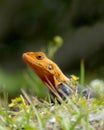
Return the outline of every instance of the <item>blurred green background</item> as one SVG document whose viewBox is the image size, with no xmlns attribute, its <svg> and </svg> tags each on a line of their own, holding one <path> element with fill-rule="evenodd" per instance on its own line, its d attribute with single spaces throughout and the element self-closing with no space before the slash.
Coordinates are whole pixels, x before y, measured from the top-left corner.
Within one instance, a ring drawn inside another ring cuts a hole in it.
<svg viewBox="0 0 104 130">
<path fill-rule="evenodd" d="M 21 88 L 25 88 L 32 92 L 37 94 L 40 96 L 44 96 L 46 91 L 46 87 L 42 87 L 43 85 L 41 81 L 36 77 L 32 71 L 27 68 L 25 63 L 22 60 L 22 53 L 29 51 L 39 51 L 43 49 L 48 49 L 50 41 L 52 41 L 54 37 L 58 35 L 62 37 L 64 42 L 61 48 L 57 52 L 54 57 L 54 60 L 67 75 L 73 74 L 77 74 L 79 77 L 80 67 L 80 63 L 81 59 L 84 59 L 85 63 L 87 79 L 101 78 L 104 79 L 104 19 L 104 0 L 37 0 L 39 1 L 33 0 L 0 0 L 0 88 L 0 92 L 6 90 L 11 98 L 21 93 Z M 40 93 L 40 87 L 42 91 Z"/>
</svg>

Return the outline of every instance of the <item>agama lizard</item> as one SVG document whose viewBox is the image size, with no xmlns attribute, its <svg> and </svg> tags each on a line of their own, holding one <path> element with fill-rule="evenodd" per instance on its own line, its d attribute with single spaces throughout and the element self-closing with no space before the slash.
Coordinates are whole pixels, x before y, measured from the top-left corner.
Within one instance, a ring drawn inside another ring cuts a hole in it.
<svg viewBox="0 0 104 130">
<path fill-rule="evenodd" d="M 58 65 L 48 58 L 47 57 L 43 52 L 27 52 L 23 54 L 23 60 L 31 67 L 44 83 L 48 88 L 49 88 L 52 99 L 54 97 L 60 98 L 61 96 L 61 99 L 66 98 L 64 97 L 71 95 L 74 91 L 75 93 L 75 87 L 70 86 L 70 79 L 63 74 L 63 73 L 58 66 Z"/>
</svg>

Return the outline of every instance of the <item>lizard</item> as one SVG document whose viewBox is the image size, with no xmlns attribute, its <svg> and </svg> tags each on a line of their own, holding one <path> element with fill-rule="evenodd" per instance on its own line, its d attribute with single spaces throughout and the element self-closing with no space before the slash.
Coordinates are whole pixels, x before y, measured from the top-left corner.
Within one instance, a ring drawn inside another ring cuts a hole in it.
<svg viewBox="0 0 104 130">
<path fill-rule="evenodd" d="M 43 82 L 49 89 L 51 93 L 52 95 L 53 93 L 56 97 L 60 98 L 61 95 L 61 98 L 65 97 L 65 95 L 71 95 L 73 92 L 74 88 L 70 87 L 71 88 L 65 87 L 69 84 L 70 84 L 70 79 L 63 74 L 63 73 L 57 64 L 48 58 L 45 54 L 46 53 L 40 52 L 28 52 L 24 53 L 22 57 L 23 57 L 24 62 L 26 62 L 35 72 L 40 78 Z M 67 85 L 65 85 L 66 83 Z"/>
<path fill-rule="evenodd" d="M 29 65 L 40 78 L 43 82 L 48 88 L 50 91 L 50 95 L 53 102 L 54 97 L 57 97 L 59 100 L 64 99 L 65 99 L 67 95 L 68 96 L 72 95 L 74 92 L 78 91 L 80 94 L 80 90 L 81 90 L 79 86 L 77 87 L 70 85 L 71 82 L 69 78 L 63 74 L 63 73 L 57 64 L 48 58 L 45 54 L 46 53 L 40 52 L 27 52 L 25 53 L 24 53 L 22 57 L 23 57 L 24 62 Z M 83 91 L 83 95 L 86 97 L 88 96 L 88 92 L 87 91 Z"/>
</svg>

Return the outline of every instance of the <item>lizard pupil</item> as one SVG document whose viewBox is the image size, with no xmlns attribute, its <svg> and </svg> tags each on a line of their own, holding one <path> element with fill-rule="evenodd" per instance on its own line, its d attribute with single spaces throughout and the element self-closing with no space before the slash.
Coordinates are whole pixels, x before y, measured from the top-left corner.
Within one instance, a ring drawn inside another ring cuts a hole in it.
<svg viewBox="0 0 104 130">
<path fill-rule="evenodd" d="M 51 66 L 50 64 L 48 67 L 49 70 L 52 70 L 53 68 L 52 64 Z"/>
<path fill-rule="evenodd" d="M 38 60 L 42 60 L 42 56 L 40 55 L 38 55 L 37 58 Z"/>
</svg>

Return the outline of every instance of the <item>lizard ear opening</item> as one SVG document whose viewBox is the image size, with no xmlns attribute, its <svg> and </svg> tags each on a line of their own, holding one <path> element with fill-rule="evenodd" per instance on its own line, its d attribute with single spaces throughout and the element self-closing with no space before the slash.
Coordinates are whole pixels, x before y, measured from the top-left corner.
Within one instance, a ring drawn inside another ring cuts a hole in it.
<svg viewBox="0 0 104 130">
<path fill-rule="evenodd" d="M 53 66 L 50 64 L 49 63 L 48 68 L 49 70 L 53 70 Z"/>
</svg>

